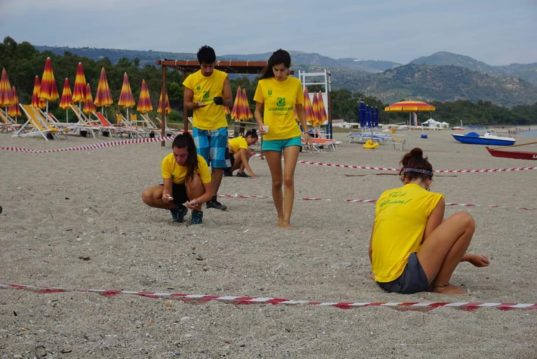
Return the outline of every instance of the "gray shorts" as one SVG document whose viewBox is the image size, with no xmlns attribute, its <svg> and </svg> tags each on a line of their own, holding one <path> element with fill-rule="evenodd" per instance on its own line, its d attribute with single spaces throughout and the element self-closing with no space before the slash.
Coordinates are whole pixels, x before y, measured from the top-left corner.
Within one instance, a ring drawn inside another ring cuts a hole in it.
<svg viewBox="0 0 537 359">
<path fill-rule="evenodd" d="M 416 252 L 412 252 L 409 257 L 407 264 L 403 272 L 400 277 L 393 281 L 385 283 L 378 283 L 379 287 L 388 292 L 395 292 L 403 294 L 409 294 L 418 292 L 429 291 L 430 289 L 430 285 L 427 277 L 417 257 Z"/>
</svg>

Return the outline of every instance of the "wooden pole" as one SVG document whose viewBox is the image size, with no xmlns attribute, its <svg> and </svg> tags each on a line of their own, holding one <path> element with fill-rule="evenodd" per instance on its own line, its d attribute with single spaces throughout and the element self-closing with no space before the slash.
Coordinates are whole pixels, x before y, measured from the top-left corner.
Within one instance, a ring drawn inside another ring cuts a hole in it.
<svg viewBox="0 0 537 359">
<path fill-rule="evenodd" d="M 164 138 L 166 134 L 166 108 L 165 104 L 166 94 L 166 66 L 162 64 L 162 78 L 161 99 L 162 99 L 161 104 L 161 114 L 162 118 L 161 125 L 161 137 L 162 139 L 161 143 L 161 147 L 165 147 L 165 142 Z"/>
</svg>

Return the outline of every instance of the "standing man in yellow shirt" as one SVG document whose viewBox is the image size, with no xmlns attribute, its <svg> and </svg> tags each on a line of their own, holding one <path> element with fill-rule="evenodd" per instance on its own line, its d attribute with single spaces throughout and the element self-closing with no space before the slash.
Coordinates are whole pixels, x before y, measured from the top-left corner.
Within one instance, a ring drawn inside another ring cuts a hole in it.
<svg viewBox="0 0 537 359">
<path fill-rule="evenodd" d="M 223 174 L 225 168 L 230 167 L 230 162 L 227 153 L 227 143 L 228 139 L 227 122 L 225 115 L 225 106 L 229 107 L 233 106 L 231 88 L 229 80 L 225 72 L 215 69 L 216 57 L 214 49 L 206 45 L 200 48 L 196 55 L 201 69 L 189 75 L 184 81 L 184 108 L 193 111 L 193 137 L 199 154 L 203 156 L 212 169 L 212 186 L 213 198 L 206 203 L 207 208 L 214 208 L 226 211 L 226 206 L 217 201 L 217 193 L 220 186 Z"/>
</svg>

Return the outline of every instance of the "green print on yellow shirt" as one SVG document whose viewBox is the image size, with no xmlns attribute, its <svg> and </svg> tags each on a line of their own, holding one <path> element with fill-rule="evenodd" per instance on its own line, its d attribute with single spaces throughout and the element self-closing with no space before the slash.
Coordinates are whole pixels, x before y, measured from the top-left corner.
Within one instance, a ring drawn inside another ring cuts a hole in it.
<svg viewBox="0 0 537 359">
<path fill-rule="evenodd" d="M 204 91 L 203 96 L 202 95 L 203 102 L 207 101 L 208 99 L 209 101 L 210 95 L 209 91 Z"/>
</svg>

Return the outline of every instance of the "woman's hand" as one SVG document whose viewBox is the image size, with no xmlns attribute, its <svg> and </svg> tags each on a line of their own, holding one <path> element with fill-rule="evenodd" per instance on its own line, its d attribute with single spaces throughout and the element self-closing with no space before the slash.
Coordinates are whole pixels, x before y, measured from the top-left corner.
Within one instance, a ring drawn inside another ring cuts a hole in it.
<svg viewBox="0 0 537 359">
<path fill-rule="evenodd" d="M 173 201 L 175 199 L 168 193 L 163 193 L 162 198 L 163 202 L 166 204 L 167 204 Z"/>
<path fill-rule="evenodd" d="M 309 133 L 306 131 L 304 131 L 302 135 L 303 138 L 306 143 L 309 143 L 311 139 Z"/>
<path fill-rule="evenodd" d="M 197 199 L 193 199 L 193 200 L 185 202 L 185 206 L 190 209 L 195 210 L 199 209 L 200 204 L 201 205 Z"/>
</svg>

